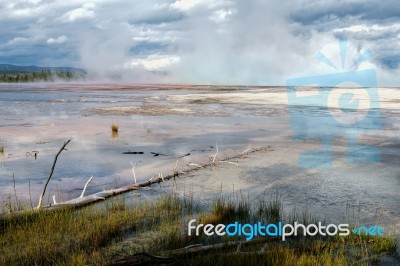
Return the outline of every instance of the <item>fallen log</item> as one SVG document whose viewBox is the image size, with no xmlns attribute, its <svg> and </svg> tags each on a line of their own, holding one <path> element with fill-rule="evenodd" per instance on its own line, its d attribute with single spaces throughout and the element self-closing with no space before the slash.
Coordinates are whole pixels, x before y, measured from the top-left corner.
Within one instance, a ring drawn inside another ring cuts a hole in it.
<svg viewBox="0 0 400 266">
<path fill-rule="evenodd" d="M 230 241 L 209 245 L 198 244 L 189 246 L 171 251 L 170 253 L 175 256 L 179 256 L 193 254 L 201 252 L 209 251 L 213 251 L 221 249 L 236 247 L 236 253 L 242 253 L 241 248 L 245 246 L 256 245 L 281 240 L 281 237 L 275 236 L 277 237 L 268 237 L 258 238 L 247 241 L 239 240 L 241 241 Z M 259 250 L 254 253 L 262 254 L 265 250 L 265 245 Z"/>
<path fill-rule="evenodd" d="M 140 152 L 134 151 L 129 151 L 121 153 L 124 154 L 144 154 L 144 152 L 138 151 Z"/>
<path fill-rule="evenodd" d="M 149 152 L 154 156 L 152 157 L 163 156 L 168 156 L 166 155 L 161 153 L 153 152 Z"/>
<path fill-rule="evenodd" d="M 198 256 L 205 252 L 215 252 L 215 254 L 219 256 L 222 254 L 241 254 L 262 255 L 268 252 L 266 248 L 268 244 L 275 241 L 279 241 L 281 237 L 266 237 L 262 238 L 259 238 L 248 241 L 228 241 L 209 245 L 197 244 L 174 250 L 165 252 L 166 256 L 157 255 L 146 252 L 141 252 L 130 255 L 109 264 L 114 266 L 121 265 L 155 265 L 159 263 L 176 263 L 179 261 L 185 261 L 190 256 Z M 259 250 L 249 251 L 241 251 L 242 247 L 254 246 L 264 244 Z M 224 252 L 225 249 L 234 249 L 236 251 Z M 146 257 L 150 259 L 150 261 L 142 258 L 142 257 Z"/>
<path fill-rule="evenodd" d="M 229 160 L 242 158 L 250 154 L 262 151 L 272 151 L 271 146 L 265 147 L 251 148 L 232 156 L 223 158 L 220 160 L 216 159 L 218 152 L 210 157 L 209 163 L 201 164 L 203 165 L 192 163 L 188 165 L 195 167 L 180 171 L 175 168 L 173 174 L 163 176 L 160 172 L 158 177 L 152 176 L 148 181 L 136 182 L 130 183 L 121 187 L 106 190 L 85 196 L 83 195 L 89 182 L 90 182 L 92 178 L 87 182 L 80 197 L 58 203 L 55 202 L 46 206 L 39 208 L 29 209 L 27 210 L 0 214 L 0 220 L 8 217 L 17 216 L 25 213 L 31 211 L 43 210 L 44 211 L 56 210 L 62 208 L 79 208 L 105 199 L 111 197 L 134 190 L 145 187 L 149 187 L 154 184 L 158 184 L 177 177 L 205 168 L 215 166 L 217 162 L 229 162 Z M 65 143 L 56 156 L 52 169 L 53 172 L 57 157 L 69 142 L 70 140 Z M 45 186 L 47 186 L 52 174 L 51 172 Z"/>
</svg>

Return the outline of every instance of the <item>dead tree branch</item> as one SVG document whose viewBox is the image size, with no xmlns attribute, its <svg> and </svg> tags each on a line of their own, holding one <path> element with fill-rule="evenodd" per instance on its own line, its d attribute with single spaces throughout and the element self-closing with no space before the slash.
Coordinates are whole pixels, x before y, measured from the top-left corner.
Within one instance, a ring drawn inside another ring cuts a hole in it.
<svg viewBox="0 0 400 266">
<path fill-rule="evenodd" d="M 85 184 L 85 185 L 81 194 L 80 197 L 81 199 L 83 197 L 89 183 L 93 180 L 94 176 L 92 175 Z"/>
<path fill-rule="evenodd" d="M 212 158 L 212 163 L 215 163 L 215 161 L 217 157 L 219 151 L 218 150 L 218 145 L 216 142 L 216 154 L 212 156 L 213 160 Z"/>
<path fill-rule="evenodd" d="M 164 177 L 160 171 L 158 175 L 154 175 L 147 181 L 137 182 L 128 184 L 124 186 L 118 188 L 110 189 L 99 192 L 90 195 L 84 196 L 82 193 L 80 197 L 66 201 L 61 202 L 54 205 L 50 205 L 41 207 L 41 201 L 45 193 L 45 190 L 53 172 L 58 155 L 63 151 L 70 140 L 68 140 L 63 146 L 57 154 L 54 161 L 51 173 L 47 181 L 38 206 L 35 210 L 41 209 L 49 211 L 64 207 L 71 207 L 76 208 L 88 205 L 96 202 L 101 200 L 144 187 L 149 187 L 153 184 L 159 184 L 168 180 L 174 178 L 202 169 L 209 167 L 214 167 L 217 162 L 222 162 L 215 160 L 214 163 L 211 159 L 209 163 L 203 164 L 203 165 L 191 163 L 188 165 L 196 167 L 183 171 L 179 171 L 177 169 L 171 174 Z M 243 152 L 222 160 L 223 162 L 228 163 L 228 160 L 243 158 L 247 155 L 252 153 L 264 151 L 268 152 L 272 150 L 270 146 L 262 147 L 254 148 L 247 150 L 244 154 Z M 11 214 L 12 215 L 17 215 L 22 214 L 26 211 L 18 211 Z M 0 220 L 8 214 L 0 215 Z M 89 184 L 89 180 L 85 186 L 85 187 Z"/>
<path fill-rule="evenodd" d="M 42 202 L 44 195 L 46 191 L 47 186 L 53 174 L 58 157 L 68 144 L 71 140 L 70 138 L 67 142 L 66 141 L 56 155 L 54 159 L 50 174 L 46 182 L 42 192 L 39 199 L 39 202 L 36 208 L 39 209 L 42 207 Z"/>
<path fill-rule="evenodd" d="M 48 206 L 48 209 L 52 209 L 61 206 L 66 206 L 77 207 L 91 203 L 124 193 L 144 187 L 149 187 L 154 184 L 159 184 L 173 178 L 178 177 L 184 174 L 188 174 L 190 172 L 198 170 L 202 168 L 210 167 L 215 165 L 216 161 L 201 165 L 190 163 L 191 166 L 195 166 L 197 168 L 193 168 L 184 172 L 176 171 L 172 174 L 165 176 L 163 176 L 160 171 L 157 178 L 155 174 L 147 181 L 137 182 L 128 184 L 124 186 L 118 188 L 106 190 L 80 198 L 73 199 L 68 201 L 62 202 L 54 206 Z M 242 153 L 225 159 L 224 162 L 227 162 L 227 160 L 242 158 L 246 155 L 257 152 L 262 151 L 271 151 L 271 149 L 268 145 L 268 147 L 262 147 L 250 149 L 246 153 Z"/>
</svg>

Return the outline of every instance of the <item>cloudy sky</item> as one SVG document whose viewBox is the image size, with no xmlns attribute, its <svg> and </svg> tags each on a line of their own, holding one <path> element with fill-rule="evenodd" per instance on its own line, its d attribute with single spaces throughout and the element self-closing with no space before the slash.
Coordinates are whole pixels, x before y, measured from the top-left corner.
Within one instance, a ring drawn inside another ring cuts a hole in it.
<svg viewBox="0 0 400 266">
<path fill-rule="evenodd" d="M 360 69 L 376 69 L 379 85 L 400 85 L 400 6 L 396 0 L 381 1 L 335 0 L 318 1 L 313 0 L 279 1 L 235 0 L 120 0 L 110 1 L 104 0 L 92 1 L 70 0 L 0 0 L 0 63 L 49 66 L 72 66 L 85 68 L 90 72 L 104 77 L 116 74 L 131 82 L 177 82 L 211 84 L 284 84 L 287 79 L 304 76 L 327 74 Z M 348 39 L 346 55 L 342 63 L 338 42 L 342 39 Z M 324 61 L 315 54 L 323 54 Z"/>
</svg>

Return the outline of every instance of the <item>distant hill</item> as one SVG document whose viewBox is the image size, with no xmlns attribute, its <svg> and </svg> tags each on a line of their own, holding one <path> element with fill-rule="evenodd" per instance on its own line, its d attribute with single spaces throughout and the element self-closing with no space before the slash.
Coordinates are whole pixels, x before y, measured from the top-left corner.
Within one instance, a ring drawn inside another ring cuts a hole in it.
<svg viewBox="0 0 400 266">
<path fill-rule="evenodd" d="M 87 72 L 83 69 L 71 67 L 47 67 L 33 66 L 35 65 L 29 66 L 23 66 L 8 64 L 0 64 L 0 73 L 31 73 L 44 71 L 59 72 L 69 72 L 82 73 L 82 74 Z"/>
</svg>

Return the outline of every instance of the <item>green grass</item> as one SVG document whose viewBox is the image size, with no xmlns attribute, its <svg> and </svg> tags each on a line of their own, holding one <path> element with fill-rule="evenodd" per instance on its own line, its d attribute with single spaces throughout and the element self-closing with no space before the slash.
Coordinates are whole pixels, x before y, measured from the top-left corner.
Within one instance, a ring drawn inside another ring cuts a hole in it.
<svg viewBox="0 0 400 266">
<path fill-rule="evenodd" d="M 0 154 L 3 154 L 4 152 L 4 147 L 1 143 L 0 145 Z"/>
<path fill-rule="evenodd" d="M 260 238 L 245 243 L 238 253 L 236 246 L 189 254 L 174 254 L 173 250 L 196 244 L 208 245 L 228 241 L 244 240 L 243 237 L 187 236 L 187 222 L 194 218 L 203 223 L 229 223 L 237 220 L 247 222 L 263 219 L 267 221 L 277 221 L 282 219 L 282 205 L 278 197 L 258 202 L 253 209 L 248 200 L 219 199 L 215 200 L 209 211 L 205 209 L 199 211 L 194 205 L 192 198 L 180 198 L 176 196 L 164 196 L 152 201 L 144 201 L 134 207 L 126 203 L 122 196 L 106 201 L 104 207 L 92 206 L 80 210 L 64 209 L 49 213 L 42 212 L 28 213 L 21 217 L 2 220 L 0 224 L 0 248 L 2 252 L 0 259 L 0 265 L 108 265 L 117 261 L 154 263 L 156 259 L 138 255 L 142 251 L 171 258 L 175 263 L 179 262 L 184 265 L 340 265 L 353 265 L 364 261 L 376 262 L 382 253 L 395 251 L 395 239 L 388 237 L 373 237 L 352 235 L 347 237 L 305 237 L 291 238 L 284 242 L 276 239 Z M 264 252 L 257 252 L 264 248 Z"/>
</svg>

